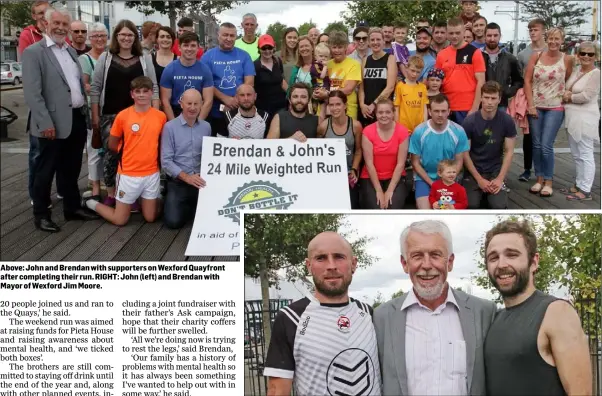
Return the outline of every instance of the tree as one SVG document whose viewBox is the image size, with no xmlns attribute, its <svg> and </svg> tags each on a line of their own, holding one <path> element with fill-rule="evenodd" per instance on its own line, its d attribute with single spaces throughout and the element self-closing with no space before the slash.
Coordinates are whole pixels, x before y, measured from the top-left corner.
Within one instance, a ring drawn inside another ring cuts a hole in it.
<svg viewBox="0 0 602 396">
<path fill-rule="evenodd" d="M 591 2 L 579 1 L 555 0 L 527 0 L 523 1 L 519 1 L 522 10 L 521 21 L 527 22 L 535 18 L 540 18 L 544 20 L 548 28 L 553 27 L 562 27 L 567 34 L 574 34 L 579 33 L 578 30 L 579 25 L 586 23 L 586 16 L 591 14 Z"/>
<path fill-rule="evenodd" d="M 460 2 L 453 0 L 444 0 L 422 1 L 418 0 L 398 1 L 374 1 L 352 0 L 347 3 L 347 10 L 341 14 L 348 26 L 356 26 L 357 22 L 364 21 L 370 26 L 380 26 L 389 25 L 398 20 L 405 20 L 409 23 L 411 32 L 414 30 L 414 21 L 420 18 L 428 18 L 432 23 L 441 20 L 446 20 L 452 17 L 457 16 L 461 13 L 461 7 Z"/>
<path fill-rule="evenodd" d="M 306 35 L 307 35 L 310 29 L 316 27 L 316 25 L 310 18 L 310 21 L 302 24 L 298 27 L 299 36 Z"/>
<path fill-rule="evenodd" d="M 169 16 L 171 28 L 175 30 L 176 26 L 176 19 L 178 15 L 182 15 L 188 12 L 213 16 L 222 12 L 236 7 L 241 4 L 247 3 L 247 1 L 234 1 L 212 0 L 206 0 L 204 1 L 125 1 L 126 7 L 133 8 L 146 15 L 152 14 L 155 12 Z"/>
<path fill-rule="evenodd" d="M 282 49 L 280 48 L 282 44 L 281 42 L 284 32 L 287 28 L 287 26 L 277 21 L 274 23 L 269 25 L 267 28 L 266 34 L 268 34 L 274 38 L 276 45 L 276 49 Z"/>
<path fill-rule="evenodd" d="M 3 2 L 1 6 L 1 14 L 6 23 L 10 26 L 19 28 L 23 28 L 33 23 L 31 15 L 31 7 L 34 2 L 32 1 L 20 1 L 18 2 Z"/>
<path fill-rule="evenodd" d="M 381 292 L 379 291 L 376 296 L 372 304 L 372 308 L 375 309 L 386 301 L 384 301 L 384 298 Z"/>
<path fill-rule="evenodd" d="M 329 33 L 333 31 L 339 31 L 347 33 L 348 29 L 346 24 L 342 21 L 336 21 L 328 24 L 329 25 L 325 28 L 324 33 Z"/>
<path fill-rule="evenodd" d="M 266 345 L 270 345 L 271 331 L 269 313 L 267 308 L 269 304 L 269 287 L 278 284 L 279 276 L 278 272 L 286 270 L 286 281 L 293 281 L 299 280 L 307 282 L 308 272 L 304 262 L 307 255 L 307 247 L 310 241 L 319 233 L 325 231 L 337 231 L 351 242 L 354 255 L 358 258 L 358 267 L 362 268 L 370 265 L 377 259 L 366 251 L 367 244 L 371 239 L 364 236 L 355 238 L 355 230 L 349 230 L 346 215 L 334 214 L 250 214 L 245 216 L 244 227 L 244 267 L 245 274 L 253 278 L 259 278 L 261 286 L 263 310 L 263 323 Z"/>
<path fill-rule="evenodd" d="M 404 292 L 401 288 L 400 290 L 392 294 L 391 299 L 394 299 L 400 297 L 404 294 Z"/>
</svg>

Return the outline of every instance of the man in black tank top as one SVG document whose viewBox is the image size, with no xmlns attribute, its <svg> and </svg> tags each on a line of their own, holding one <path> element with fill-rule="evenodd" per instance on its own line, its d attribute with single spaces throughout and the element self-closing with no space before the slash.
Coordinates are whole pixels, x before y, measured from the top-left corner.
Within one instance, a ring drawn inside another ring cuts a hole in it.
<svg viewBox="0 0 602 396">
<path fill-rule="evenodd" d="M 535 289 L 534 274 L 538 268 L 539 259 L 536 237 L 528 222 L 508 220 L 498 224 L 485 235 L 485 258 L 489 278 L 503 298 L 505 309 L 499 311 L 487 335 L 484 347 L 487 396 L 540 395 L 592 395 L 592 379 L 588 343 L 576 311 L 567 301 L 553 297 Z"/>
<path fill-rule="evenodd" d="M 282 110 L 275 115 L 271 123 L 267 138 L 269 139 L 292 138 L 302 142 L 306 141 L 309 138 L 317 138 L 318 117 L 308 113 L 308 107 L 310 96 L 310 88 L 306 84 L 300 83 L 296 83 L 291 86 L 289 100 L 290 104 L 289 109 Z"/>
</svg>

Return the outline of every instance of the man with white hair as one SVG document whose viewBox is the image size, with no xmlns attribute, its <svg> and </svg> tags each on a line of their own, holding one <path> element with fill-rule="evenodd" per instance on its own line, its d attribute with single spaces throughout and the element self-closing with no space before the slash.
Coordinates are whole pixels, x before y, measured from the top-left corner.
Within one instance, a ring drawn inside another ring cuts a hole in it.
<svg viewBox="0 0 602 396">
<path fill-rule="evenodd" d="M 98 218 L 98 216 L 82 209 L 78 181 L 82 163 L 82 153 L 86 142 L 89 123 L 89 113 L 82 70 L 75 51 L 67 42 L 71 20 L 68 10 L 62 8 L 58 9 L 49 8 L 45 14 L 47 28 L 43 39 L 25 49 L 22 59 L 23 67 L 23 89 L 26 102 L 31 112 L 31 120 L 30 133 L 38 139 L 39 149 L 34 168 L 33 198 L 34 224 L 38 229 L 48 232 L 59 232 L 59 226 L 51 220 L 49 207 L 52 179 L 56 172 L 57 184 L 62 187 L 64 216 L 66 220 L 89 220 Z"/>
<path fill-rule="evenodd" d="M 453 268 L 454 258 L 451 232 L 445 223 L 433 219 L 412 223 L 400 235 L 401 263 L 405 273 L 409 274 L 413 287 L 409 292 L 378 307 L 375 312 L 374 317 L 383 382 L 383 395 L 484 395 L 486 390 L 483 344 L 497 309 L 493 302 L 481 299 L 451 288 L 447 280 L 448 274 Z"/>
<path fill-rule="evenodd" d="M 256 15 L 252 13 L 248 13 L 243 16 L 243 19 L 241 25 L 243 32 L 242 37 L 238 38 L 235 43 L 235 47 L 239 48 L 247 52 L 250 56 L 253 61 L 259 58 L 258 38 L 256 32 L 258 25 Z"/>
</svg>

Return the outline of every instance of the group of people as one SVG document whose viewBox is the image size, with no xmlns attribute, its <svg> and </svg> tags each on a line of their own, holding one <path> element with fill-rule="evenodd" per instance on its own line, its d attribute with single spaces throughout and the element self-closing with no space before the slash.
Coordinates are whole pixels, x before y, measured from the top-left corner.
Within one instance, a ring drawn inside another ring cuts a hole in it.
<svg viewBox="0 0 602 396">
<path fill-rule="evenodd" d="M 551 27 L 544 42 L 545 22 L 536 19 L 529 24 L 532 42 L 517 58 L 500 47 L 501 27 L 485 21 L 484 30 L 479 27 L 484 18 L 474 12 L 475 1 L 462 1 L 463 14 L 432 26 L 426 18 L 416 21 L 415 43 L 410 42 L 409 24 L 401 22 L 370 28 L 361 23 L 354 31 L 351 45 L 345 32 L 322 34 L 314 27 L 307 36 L 300 36 L 295 28 L 285 29 L 279 52 L 274 38 L 268 35 L 256 36 L 258 21 L 254 14 L 244 14 L 241 26 L 245 33 L 238 39 L 236 26 L 228 22 L 220 24 L 217 47 L 204 51 L 189 17 L 179 20 L 177 35 L 169 28 L 150 21 L 142 25 L 140 38 L 135 24 L 123 19 L 115 27 L 109 44 L 106 26 L 71 21 L 68 12 L 38 0 L 32 7 L 36 34 L 22 34 L 22 38 L 34 39 L 22 48 L 24 95 L 30 110 L 30 191 L 37 227 L 51 232 L 60 229 L 50 218 L 50 190 L 54 173 L 57 179 L 57 195 L 63 197 L 66 218 L 91 219 L 100 215 L 115 224 L 126 224 L 130 212 L 141 211 L 148 222 L 157 218 L 162 207 L 166 225 L 179 228 L 193 215 L 199 190 L 206 182 L 199 177 L 203 135 L 242 139 L 291 138 L 301 141 L 317 138 L 345 138 L 351 208 L 401 209 L 407 206 L 406 198 L 412 193 L 418 209 L 506 208 L 508 191 L 504 182 L 512 162 L 517 122 L 524 131 L 525 170 L 520 179 L 529 181 L 532 160 L 535 166 L 536 183 L 529 190 L 546 198 L 552 195 L 555 136 L 565 115 L 577 171 L 575 186 L 564 192 L 570 200 L 590 200 L 595 168 L 593 148 L 600 113 L 596 104 L 600 75 L 594 64 L 597 49 L 590 43 L 581 43 L 577 61 L 559 51 L 565 33 Z M 83 143 L 86 147 L 91 188 L 82 208 L 77 181 Z M 464 38 L 464 30 L 472 28 L 476 39 L 469 44 Z M 102 181 L 106 187 L 106 197 L 101 196 Z M 159 200 L 165 194 L 165 205 Z"/>
<path fill-rule="evenodd" d="M 569 302 L 536 290 L 534 279 L 540 261 L 536 236 L 528 222 L 509 220 L 498 223 L 485 234 L 484 257 L 488 277 L 503 298 L 504 309 L 498 309 L 495 303 L 452 288 L 447 280 L 456 262 L 451 231 L 443 221 L 427 220 L 413 223 L 403 230 L 399 238 L 401 264 L 412 283 L 412 290 L 375 308 L 348 296 L 348 290 L 358 266 L 350 242 L 335 232 L 320 233 L 308 244 L 306 266 L 316 288 L 312 295 L 293 302 L 279 311 L 275 318 L 263 373 L 268 379 L 267 396 L 289 395 L 294 387 L 295 395 L 479 395 L 502 396 L 537 395 L 592 395 L 593 383 L 588 339 L 583 330 L 576 310 Z"/>
</svg>

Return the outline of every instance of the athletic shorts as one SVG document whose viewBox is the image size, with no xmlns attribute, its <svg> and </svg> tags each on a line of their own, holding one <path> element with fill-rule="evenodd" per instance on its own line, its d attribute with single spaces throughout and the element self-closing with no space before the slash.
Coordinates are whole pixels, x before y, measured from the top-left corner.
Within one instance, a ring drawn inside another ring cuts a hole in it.
<svg viewBox="0 0 602 396">
<path fill-rule="evenodd" d="M 120 202 L 131 205 L 140 197 L 149 200 L 158 199 L 160 195 L 160 173 L 158 172 L 148 176 L 137 177 L 118 174 L 116 181 L 116 190 L 115 199 Z"/>
<path fill-rule="evenodd" d="M 415 180 L 415 197 L 418 198 L 424 197 L 428 197 L 430 193 L 430 188 L 429 184 L 422 180 Z"/>
</svg>

